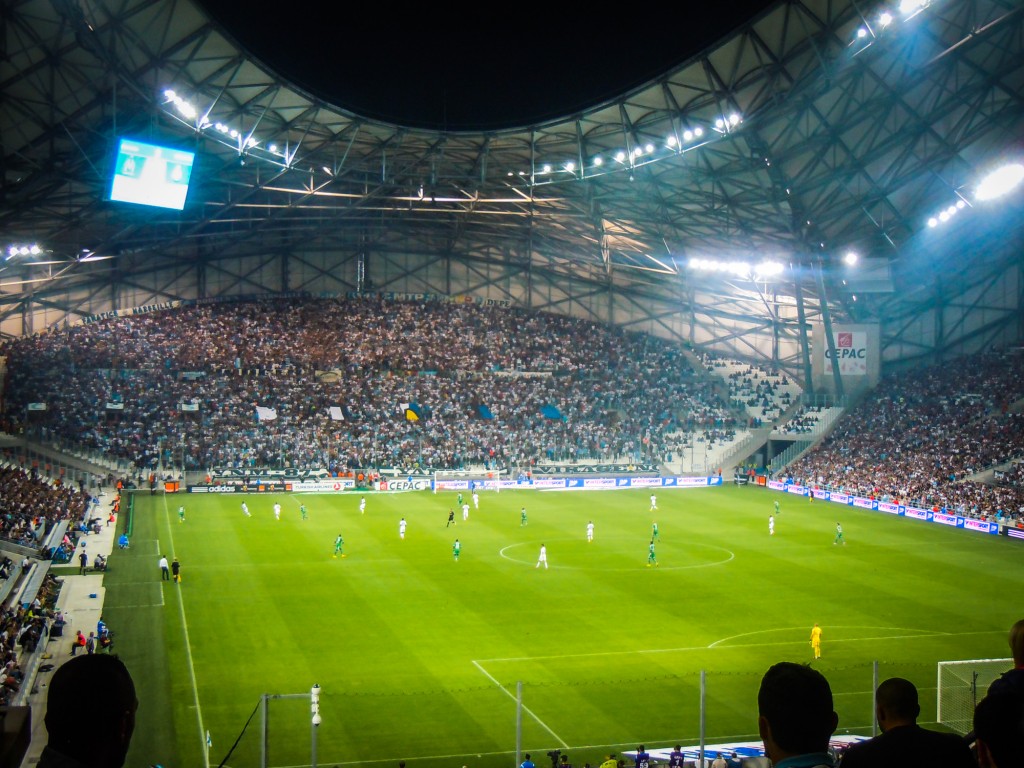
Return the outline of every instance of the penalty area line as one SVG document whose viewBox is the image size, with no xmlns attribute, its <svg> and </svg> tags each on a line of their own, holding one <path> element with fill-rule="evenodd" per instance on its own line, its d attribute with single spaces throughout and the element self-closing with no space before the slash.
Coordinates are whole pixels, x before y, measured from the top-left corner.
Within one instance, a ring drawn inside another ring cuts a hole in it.
<svg viewBox="0 0 1024 768">
<path fill-rule="evenodd" d="M 521 705 L 523 710 L 553 737 L 563 749 L 570 749 L 569 745 L 543 721 L 526 705 Z M 515 701 L 517 699 L 516 695 L 511 692 L 489 673 L 476 660 L 472 660 L 472 664 L 485 676 L 504 693 Z"/>
</svg>

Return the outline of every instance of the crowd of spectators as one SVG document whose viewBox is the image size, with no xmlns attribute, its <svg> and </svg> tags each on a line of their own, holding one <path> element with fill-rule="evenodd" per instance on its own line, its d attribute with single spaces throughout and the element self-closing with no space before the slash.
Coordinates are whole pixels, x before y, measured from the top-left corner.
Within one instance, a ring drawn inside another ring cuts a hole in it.
<svg viewBox="0 0 1024 768">
<path fill-rule="evenodd" d="M 803 406 L 777 430 L 782 433 L 788 435 L 804 435 L 817 433 L 820 429 L 820 422 L 830 409 L 823 406 Z"/>
<path fill-rule="evenodd" d="M 800 390 L 789 381 L 788 377 L 776 371 L 763 369 L 747 363 L 715 357 L 705 354 L 703 360 L 706 370 L 722 377 L 728 388 L 729 405 L 748 414 L 748 427 L 758 428 L 777 419 L 793 405 L 795 395 Z"/>
<path fill-rule="evenodd" d="M 81 519 L 88 508 L 89 495 L 61 483 L 47 480 L 34 471 L 27 471 L 11 466 L 0 466 L 0 539 L 35 548 L 41 547 L 45 535 L 58 521 Z M 38 591 L 28 603 L 5 603 L 0 609 L 0 703 L 7 705 L 20 688 L 23 677 L 22 660 L 36 649 L 37 644 L 48 637 L 53 626 L 64 622 L 55 609 L 60 584 L 56 578 L 47 573 Z M 0 579 L 15 581 L 13 589 L 20 589 L 19 581 L 28 578 L 33 562 L 27 557 L 19 564 L 5 557 L 0 567 Z"/>
<path fill-rule="evenodd" d="M 513 309 L 435 302 L 396 302 L 375 298 L 343 299 L 284 298 L 254 301 L 212 303 L 110 319 L 24 338 L 8 344 L 8 411 L 53 439 L 74 440 L 146 468 L 162 463 L 192 470 L 281 466 L 343 470 L 374 466 L 444 469 L 486 464 L 525 468 L 536 462 L 583 460 L 653 462 L 667 460 L 678 447 L 673 434 L 733 429 L 736 421 L 706 379 L 689 364 L 681 348 L 669 342 L 581 320 Z M 418 403 L 422 419 L 407 421 L 402 405 Z M 256 406 L 275 409 L 275 420 L 256 421 Z M 31 402 L 46 402 L 46 411 L 28 411 Z M 343 420 L 331 420 L 330 408 L 338 407 Z"/>
<path fill-rule="evenodd" d="M 886 376 L 865 400 L 843 417 L 821 446 L 791 465 L 787 473 L 802 482 L 930 508 L 937 507 L 972 516 L 1024 517 L 1024 487 L 1021 470 L 1015 470 L 1000 484 L 967 480 L 976 474 L 1024 455 L 1024 414 L 1012 412 L 1011 406 L 1024 397 L 1024 356 L 1009 352 L 978 354 L 946 364 Z"/>
</svg>

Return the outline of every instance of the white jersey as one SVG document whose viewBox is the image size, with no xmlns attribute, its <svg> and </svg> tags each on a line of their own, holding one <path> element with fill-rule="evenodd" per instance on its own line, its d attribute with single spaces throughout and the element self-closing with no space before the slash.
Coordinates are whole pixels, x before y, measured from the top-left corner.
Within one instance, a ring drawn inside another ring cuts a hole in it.
<svg viewBox="0 0 1024 768">
<path fill-rule="evenodd" d="M 365 497 L 363 497 L 360 501 L 359 509 L 361 513 L 365 513 L 366 503 Z"/>
<path fill-rule="evenodd" d="M 463 516 L 464 520 L 468 520 L 469 515 L 470 507 L 468 503 L 464 503 L 462 507 Z"/>
<path fill-rule="evenodd" d="M 587 537 L 587 541 L 592 541 L 594 533 L 594 524 L 591 522 L 589 522 L 586 529 Z"/>
<path fill-rule="evenodd" d="M 242 501 L 241 508 L 245 516 L 251 516 L 247 505 L 244 501 L 243 503 Z"/>
<path fill-rule="evenodd" d="M 280 519 L 281 510 L 281 506 L 279 503 L 275 503 L 273 508 L 274 514 L 276 519 Z"/>
<path fill-rule="evenodd" d="M 407 524 L 404 518 L 399 522 L 399 532 L 400 538 L 404 538 L 405 533 Z"/>
<path fill-rule="evenodd" d="M 656 510 L 657 508 L 656 499 L 656 495 L 652 494 L 650 497 L 650 509 L 652 510 Z"/>
<path fill-rule="evenodd" d="M 474 509 L 478 509 L 479 507 L 479 495 L 478 493 L 474 491 L 472 498 Z"/>
<path fill-rule="evenodd" d="M 548 568 L 547 559 L 546 546 L 542 545 L 540 548 L 539 557 L 536 568 L 538 567 L 543 563 L 545 568 Z"/>
</svg>

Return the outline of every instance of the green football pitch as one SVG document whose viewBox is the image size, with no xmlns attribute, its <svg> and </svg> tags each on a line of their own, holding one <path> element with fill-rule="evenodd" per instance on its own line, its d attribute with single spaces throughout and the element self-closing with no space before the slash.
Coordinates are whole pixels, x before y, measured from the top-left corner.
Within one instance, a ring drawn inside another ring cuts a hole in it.
<svg viewBox="0 0 1024 768">
<path fill-rule="evenodd" d="M 921 689 L 924 722 L 935 718 L 936 661 L 944 659 L 1006 657 L 1007 628 L 1020 617 L 1024 551 L 1018 542 L 750 488 L 658 489 L 658 511 L 650 511 L 648 491 L 483 493 L 469 520 L 445 527 L 456 493 L 367 494 L 366 514 L 359 513 L 359 495 L 136 495 L 131 548 L 112 555 L 103 611 L 140 691 L 139 722 L 128 763 L 136 765 L 202 766 L 208 730 L 210 763 L 217 766 L 237 741 L 229 766 L 259 765 L 262 694 L 300 694 L 320 684 L 322 725 L 317 729 L 318 765 L 395 765 L 405 759 L 411 768 L 509 767 L 515 756 L 517 683 L 522 683 L 522 745 L 543 766 L 547 750 L 562 749 L 577 766 L 645 743 L 649 748 L 698 742 L 701 671 L 705 671 L 707 743 L 756 738 L 756 692 L 763 670 L 779 660 L 810 661 L 809 632 L 815 621 L 823 627 L 823 658 L 813 663 L 832 683 L 841 732 L 870 733 L 872 662 L 879 661 L 879 677 L 906 676 Z M 312 762 L 309 697 L 268 700 L 267 759 L 272 766 L 303 766 Z M 157 562 L 161 553 L 182 562 L 182 584 L 161 582 Z M 660 526 L 656 568 L 646 565 L 654 521 Z M 782 504 L 773 536 L 768 535 L 768 517 L 776 499 Z M 847 545 L 833 544 L 836 521 L 842 521 Z M 344 535 L 344 558 L 331 557 L 337 534 Z M 550 568 L 536 567 L 540 545 L 546 545 Z M 587 522 L 595 522 L 594 542 L 586 542 Z M 398 537 L 401 517 L 409 524 L 403 541 Z M 459 560 L 451 552 L 456 537 L 462 542 Z M 273 503 L 282 503 L 281 521 L 274 520 Z M 177 505 L 186 506 L 186 521 L 178 522 Z"/>
</svg>

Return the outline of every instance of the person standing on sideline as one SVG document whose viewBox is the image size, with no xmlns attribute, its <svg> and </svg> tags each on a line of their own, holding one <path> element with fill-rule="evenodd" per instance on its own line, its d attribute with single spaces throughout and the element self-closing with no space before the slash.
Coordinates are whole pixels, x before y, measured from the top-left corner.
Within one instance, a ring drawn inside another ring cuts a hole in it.
<svg viewBox="0 0 1024 768">
<path fill-rule="evenodd" d="M 454 511 L 451 507 L 449 510 L 448 517 L 446 525 L 446 528 L 453 525 L 456 525 L 457 523 L 455 519 L 455 515 Z"/>
<path fill-rule="evenodd" d="M 900 678 L 890 678 L 879 685 L 875 695 L 875 713 L 881 734 L 871 739 L 852 746 L 844 754 L 842 762 L 844 768 L 864 768 L 868 766 L 886 768 L 914 765 L 925 765 L 934 768 L 973 768 L 977 765 L 965 740 L 960 735 L 926 730 L 915 723 L 920 711 L 917 688 L 910 681 Z"/>
<path fill-rule="evenodd" d="M 181 567 L 178 559 L 174 557 L 171 564 L 171 570 L 174 583 L 180 583 L 181 577 L 181 572 L 180 574 Z"/>
<path fill-rule="evenodd" d="M 93 655 L 95 652 L 96 641 L 95 638 L 95 633 L 90 632 L 88 637 L 86 641 L 85 650 L 87 655 Z"/>
<path fill-rule="evenodd" d="M 844 537 L 843 531 L 840 522 L 836 522 L 836 536 L 834 540 L 834 545 L 841 543 L 845 546 L 846 543 Z"/>
<path fill-rule="evenodd" d="M 406 529 L 406 521 L 404 517 L 400 519 L 399 528 L 399 535 L 401 540 L 404 540 Z"/>
<path fill-rule="evenodd" d="M 650 755 L 646 750 L 644 745 L 638 745 L 635 761 L 635 768 L 650 768 Z"/>
<path fill-rule="evenodd" d="M 185 509 L 184 505 L 179 505 L 178 511 L 179 523 L 183 523 L 185 520 Z"/>
<path fill-rule="evenodd" d="M 546 546 L 542 544 L 540 548 L 539 557 L 538 561 L 535 567 L 539 568 L 542 562 L 546 570 L 548 567 Z"/>
<path fill-rule="evenodd" d="M 80 574 L 84 574 L 87 567 L 88 561 L 88 557 L 87 553 L 83 550 L 79 555 L 80 565 Z"/>
<path fill-rule="evenodd" d="M 251 515 L 246 502 L 243 501 L 241 504 L 241 508 L 243 512 L 246 517 L 251 517 Z"/>
<path fill-rule="evenodd" d="M 669 768 L 683 768 L 685 761 L 684 753 L 682 751 L 681 745 L 677 744 L 669 755 Z"/>
<path fill-rule="evenodd" d="M 332 557 L 336 558 L 340 556 L 345 557 L 343 553 L 343 547 L 344 543 L 342 535 L 339 533 L 334 543 L 334 552 Z"/>
<path fill-rule="evenodd" d="M 531 761 L 531 756 L 528 752 L 525 757 L 519 768 L 535 768 L 535 764 Z"/>
<path fill-rule="evenodd" d="M 586 528 L 586 534 L 588 543 L 593 542 L 594 530 L 594 525 L 593 521 L 589 521 Z"/>
<path fill-rule="evenodd" d="M 159 566 L 161 570 L 161 577 L 163 581 L 170 580 L 169 564 L 167 559 L 165 555 L 161 555 L 159 562 Z"/>
<path fill-rule="evenodd" d="M 816 622 L 811 630 L 810 639 L 810 644 L 813 650 L 814 658 L 816 660 L 821 658 L 821 649 L 820 647 L 822 630 Z"/>
<path fill-rule="evenodd" d="M 458 537 L 454 542 L 452 551 L 454 560 L 457 561 L 459 560 L 461 549 L 461 545 Z"/>
</svg>

